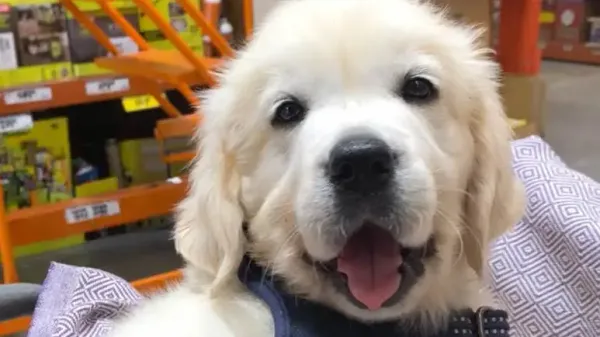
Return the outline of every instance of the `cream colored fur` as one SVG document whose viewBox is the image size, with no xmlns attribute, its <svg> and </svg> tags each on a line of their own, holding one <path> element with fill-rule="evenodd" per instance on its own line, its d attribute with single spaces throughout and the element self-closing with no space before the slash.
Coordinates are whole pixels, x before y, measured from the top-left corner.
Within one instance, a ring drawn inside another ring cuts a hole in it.
<svg viewBox="0 0 600 337">
<path fill-rule="evenodd" d="M 488 242 L 515 224 L 522 211 L 523 198 L 521 188 L 513 175 L 510 162 L 510 131 L 497 90 L 498 67 L 489 59 L 488 50 L 477 46 L 479 31 L 452 23 L 430 6 L 415 0 L 290 0 L 274 11 L 260 28 L 254 39 L 222 73 L 219 86 L 207 93 L 201 112 L 206 116 L 198 136 L 198 155 L 190 174 L 191 185 L 187 197 L 178 205 L 175 239 L 177 249 L 187 263 L 185 282 L 176 288 L 149 300 L 117 325 L 112 337 L 176 337 L 273 336 L 272 319 L 265 305 L 248 293 L 235 277 L 242 255 L 249 253 L 286 281 L 289 291 L 334 308 L 356 319 L 368 321 L 409 317 L 430 328 L 443 325 L 449 310 L 492 304 L 483 287 Z M 438 256 L 426 265 L 426 272 L 399 305 L 372 311 L 357 308 L 335 290 L 328 280 L 300 258 L 303 252 L 317 258 L 331 258 L 332 248 L 323 237 L 324 220 L 332 208 L 319 186 L 321 179 L 316 168 L 338 137 L 349 129 L 369 128 L 405 154 L 404 187 L 407 191 L 402 201 L 409 209 L 410 225 L 401 241 L 402 245 L 419 245 L 432 235 L 436 240 Z M 423 69 L 440 91 L 438 102 L 425 106 L 408 105 L 393 95 L 394 84 L 410 69 Z M 291 92 L 305 97 L 313 104 L 305 121 L 293 131 L 274 130 L 269 121 L 277 94 Z M 252 241 L 248 242 L 242 230 L 242 221 L 247 220 Z"/>
</svg>

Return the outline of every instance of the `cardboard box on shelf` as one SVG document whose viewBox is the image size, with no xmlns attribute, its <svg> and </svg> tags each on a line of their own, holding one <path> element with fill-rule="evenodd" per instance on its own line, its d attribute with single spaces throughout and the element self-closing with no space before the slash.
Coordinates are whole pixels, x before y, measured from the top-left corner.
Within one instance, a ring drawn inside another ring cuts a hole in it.
<svg viewBox="0 0 600 337">
<path fill-rule="evenodd" d="M 74 18 L 72 14 L 67 13 L 67 30 L 70 42 L 71 59 L 75 76 L 88 76 L 104 74 L 110 71 L 99 67 L 94 63 L 94 59 L 109 56 L 108 51 L 100 45 L 94 37 Z M 138 47 L 132 39 L 126 35 L 100 7 L 96 2 L 90 1 L 78 0 L 74 2 L 80 10 L 88 15 L 101 30 L 105 33 L 116 48 L 123 54 L 134 53 L 138 51 Z M 138 12 L 137 8 L 133 2 L 129 0 L 118 0 L 111 3 L 116 9 L 120 11 L 129 23 L 138 30 Z"/>
<path fill-rule="evenodd" d="M 70 146 L 68 135 L 68 118 L 53 118 L 34 122 L 32 128 L 28 131 L 2 135 L 2 142 L 0 146 L 0 172 L 4 177 L 17 173 L 31 184 L 30 187 L 34 187 L 36 196 L 35 200 L 39 203 L 54 202 L 67 199 L 72 197 L 71 163 Z M 19 200 L 10 200 L 6 200 L 10 209 L 19 207 Z"/>
<path fill-rule="evenodd" d="M 9 80 L 9 85 L 14 86 L 32 83 L 65 79 L 72 75 L 68 40 L 66 29 L 65 11 L 57 0 L 10 0 L 6 5 L 10 6 L 12 31 L 16 33 L 16 48 L 18 56 L 18 68 L 10 71 Z"/>
<path fill-rule="evenodd" d="M 537 76 L 519 76 L 506 73 L 503 74 L 502 85 L 500 92 L 503 98 L 506 112 L 509 118 L 520 120 L 525 120 L 527 124 L 516 129 L 515 133 L 518 138 L 534 134 L 543 134 L 543 113 L 545 98 L 545 84 L 541 78 Z M 470 24 L 478 24 L 490 30 L 492 22 L 492 1 L 450 0 L 432 0 L 437 4 L 448 6 L 449 11 L 457 19 Z M 489 44 L 491 35 L 489 33 L 482 38 Z"/>
<path fill-rule="evenodd" d="M 194 21 L 175 0 L 154 0 L 153 5 L 178 33 L 181 38 L 185 41 L 192 50 L 199 54 L 203 53 L 203 37 L 199 28 Z M 142 36 L 150 43 L 151 47 L 158 49 L 173 49 L 174 47 L 171 43 L 149 17 L 141 10 L 139 10 L 139 29 Z M 199 8 L 199 1 L 194 1 Z"/>
<path fill-rule="evenodd" d="M 586 19 L 588 12 L 588 5 L 586 1 L 582 0 L 558 0 L 555 5 L 555 9 L 556 19 L 554 25 L 554 38 L 558 41 L 568 43 L 580 43 L 585 41 L 587 36 L 587 23 Z"/>
<path fill-rule="evenodd" d="M 136 185 L 149 183 L 166 180 L 170 176 L 178 176 L 182 174 L 187 167 L 187 163 L 179 163 L 168 165 L 162 160 L 162 153 L 159 145 L 156 139 L 152 138 L 144 138 L 142 139 L 127 140 L 119 142 L 120 162 L 123 170 L 131 185 Z M 184 146 L 190 144 L 189 139 L 171 140 L 165 147 L 172 149 L 180 149 Z"/>
<path fill-rule="evenodd" d="M 600 45 L 600 17 L 596 16 L 597 17 L 590 17 L 586 20 L 589 22 L 589 34 L 588 43 L 592 44 L 596 46 Z"/>
<path fill-rule="evenodd" d="M 3 134 L 0 138 L 0 176 L 3 182 L 5 195 L 5 206 L 9 212 L 32 205 L 52 203 L 72 198 L 71 164 L 70 147 L 68 135 L 68 118 L 54 118 L 45 120 L 35 121 L 31 129 L 17 133 Z M 76 245 L 83 242 L 83 235 L 76 235 L 71 237 L 16 247 L 15 254 L 21 256 L 35 254 L 50 250 Z"/>
<path fill-rule="evenodd" d="M 519 130 L 516 130 L 517 136 L 523 136 L 523 134 L 543 134 L 544 130 L 544 114 L 546 87 L 545 82 L 538 76 L 525 76 L 509 74 L 505 73 L 502 80 L 502 86 L 500 91 L 504 100 L 505 110 L 507 114 L 510 118 L 526 120 L 528 124 Z"/>
<path fill-rule="evenodd" d="M 142 139 L 126 140 L 119 143 L 120 160 L 123 170 L 129 181 L 128 184 L 135 185 L 150 183 L 158 181 L 163 181 L 168 178 L 167 173 L 167 165 L 163 162 L 161 158 L 158 144 L 154 138 L 146 138 Z"/>
<path fill-rule="evenodd" d="M 545 46 L 548 43 L 554 40 L 554 24 L 550 23 L 551 24 L 540 24 L 539 29 L 539 33 L 538 42 L 541 47 Z"/>
</svg>

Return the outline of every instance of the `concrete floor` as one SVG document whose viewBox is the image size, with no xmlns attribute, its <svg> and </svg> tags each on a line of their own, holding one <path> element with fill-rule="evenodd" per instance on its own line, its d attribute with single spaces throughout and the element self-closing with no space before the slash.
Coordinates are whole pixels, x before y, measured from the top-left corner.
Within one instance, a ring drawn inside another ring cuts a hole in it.
<svg viewBox="0 0 600 337">
<path fill-rule="evenodd" d="M 542 74 L 548 85 L 547 97 L 546 138 L 564 160 L 574 168 L 600 181 L 600 67 L 588 66 L 554 62 L 544 62 Z M 100 240 L 71 249 L 67 249 L 32 257 L 22 258 L 19 262 L 19 272 L 23 281 L 34 282 L 41 282 L 50 261 L 59 261 L 64 263 L 97 267 L 114 273 L 130 280 L 141 278 L 180 267 L 182 261 L 173 253 L 173 246 L 169 239 L 169 233 L 165 230 L 123 235 Z"/>
<path fill-rule="evenodd" d="M 542 68 L 542 75 L 547 84 L 546 127 L 545 138 L 554 148 L 567 164 L 595 179 L 600 181 L 600 66 L 578 65 L 567 63 L 545 61 Z"/>
</svg>

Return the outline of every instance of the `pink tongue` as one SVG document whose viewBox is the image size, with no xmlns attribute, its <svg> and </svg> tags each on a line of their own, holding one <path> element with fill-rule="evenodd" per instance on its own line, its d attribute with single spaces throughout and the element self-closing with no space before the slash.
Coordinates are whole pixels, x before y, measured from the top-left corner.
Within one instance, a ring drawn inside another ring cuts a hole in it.
<svg viewBox="0 0 600 337">
<path fill-rule="evenodd" d="M 399 245 L 387 231 L 374 226 L 366 226 L 353 235 L 347 243 L 338 259 L 338 271 L 346 275 L 348 279 L 348 287 L 353 296 L 370 310 L 378 309 L 397 292 L 400 285 L 401 279 L 398 269 L 402 262 Z"/>
</svg>

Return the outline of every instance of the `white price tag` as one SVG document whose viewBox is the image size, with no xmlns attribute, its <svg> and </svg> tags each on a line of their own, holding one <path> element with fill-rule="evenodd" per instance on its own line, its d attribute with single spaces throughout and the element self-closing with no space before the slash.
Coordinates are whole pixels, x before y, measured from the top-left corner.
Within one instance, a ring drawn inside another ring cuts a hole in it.
<svg viewBox="0 0 600 337">
<path fill-rule="evenodd" d="M 167 181 L 168 183 L 175 184 L 181 184 L 183 182 L 181 178 L 179 177 L 171 177 L 173 178 L 168 178 Z"/>
<path fill-rule="evenodd" d="M 14 39 L 14 35 L 11 31 L 6 33 L 0 33 L 0 70 L 7 70 L 16 69 L 18 66 L 17 55 L 17 51 L 15 45 Z M 1 8 L 0 12 L 2 12 Z"/>
<path fill-rule="evenodd" d="M 0 134 L 9 133 L 22 132 L 30 130 L 33 126 L 33 117 L 29 114 L 20 114 L 18 115 L 13 115 L 2 117 L 0 119 Z"/>
<path fill-rule="evenodd" d="M 566 52 L 570 52 L 574 49 L 573 45 L 569 44 L 563 44 L 562 49 Z"/>
<path fill-rule="evenodd" d="M 120 214 L 120 207 L 118 201 L 109 201 L 100 203 L 67 208 L 65 211 L 65 219 L 68 224 L 74 224 L 78 223 L 92 220 L 98 218 L 108 216 L 112 216 Z"/>
<path fill-rule="evenodd" d="M 95 95 L 107 94 L 128 91 L 130 87 L 128 78 L 119 78 L 117 79 L 107 79 L 91 81 L 86 83 L 85 86 L 86 94 L 90 96 Z"/>
<path fill-rule="evenodd" d="M 52 89 L 48 87 L 39 87 L 37 88 L 23 89 L 6 92 L 4 95 L 5 104 L 9 105 L 29 103 L 36 102 L 47 101 L 52 100 Z"/>
<path fill-rule="evenodd" d="M 138 46 L 131 38 L 127 37 L 117 37 L 113 38 L 110 38 L 110 42 L 113 44 L 120 54 L 125 54 L 123 55 L 131 54 L 135 53 L 139 51 L 139 47 Z"/>
</svg>

